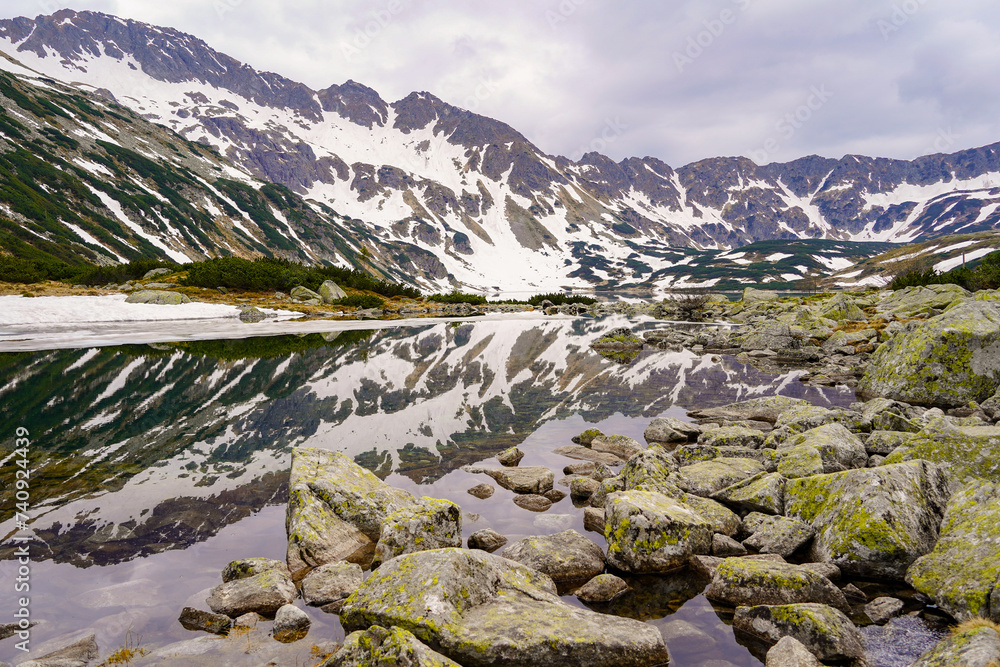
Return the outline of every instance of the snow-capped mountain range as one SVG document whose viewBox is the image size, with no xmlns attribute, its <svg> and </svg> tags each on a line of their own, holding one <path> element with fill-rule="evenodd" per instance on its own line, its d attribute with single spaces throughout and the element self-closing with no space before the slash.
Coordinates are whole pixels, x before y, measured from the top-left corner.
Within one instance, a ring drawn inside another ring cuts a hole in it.
<svg viewBox="0 0 1000 667">
<path fill-rule="evenodd" d="M 812 156 L 781 164 L 758 165 L 746 158 L 711 158 L 674 169 L 654 156 L 618 161 L 590 152 L 577 161 L 547 154 L 510 126 L 459 108 L 421 91 L 389 104 L 375 91 L 353 80 L 318 91 L 274 73 L 259 72 L 182 32 L 98 13 L 66 10 L 51 15 L 0 21 L 0 49 L 30 69 L 110 99 L 192 141 L 209 144 L 250 176 L 286 186 L 317 208 L 328 207 L 346 222 L 363 222 L 371 234 L 360 249 L 387 266 L 399 260 L 429 289 L 456 286 L 513 291 L 637 284 L 656 278 L 660 285 L 693 283 L 682 267 L 687 255 L 677 249 L 734 249 L 756 241 L 786 238 L 905 242 L 947 234 L 994 229 L 1000 221 L 1000 144 L 908 161 L 857 156 L 834 159 Z M 291 245 L 309 245 L 308 239 L 289 237 Z M 319 249 L 316 258 L 337 254 Z"/>
</svg>

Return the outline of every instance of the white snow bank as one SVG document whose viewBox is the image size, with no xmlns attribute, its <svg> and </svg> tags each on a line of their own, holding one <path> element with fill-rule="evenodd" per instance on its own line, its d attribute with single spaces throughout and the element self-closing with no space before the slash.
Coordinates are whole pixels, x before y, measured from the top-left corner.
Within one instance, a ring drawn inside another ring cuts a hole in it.
<svg viewBox="0 0 1000 667">
<path fill-rule="evenodd" d="M 0 296 L 0 326 L 43 324 L 98 323 L 113 322 L 168 321 L 226 318 L 238 318 L 240 311 L 236 306 L 193 302 L 179 305 L 125 304 L 126 294 L 98 296 L 23 297 L 19 296 Z"/>
</svg>

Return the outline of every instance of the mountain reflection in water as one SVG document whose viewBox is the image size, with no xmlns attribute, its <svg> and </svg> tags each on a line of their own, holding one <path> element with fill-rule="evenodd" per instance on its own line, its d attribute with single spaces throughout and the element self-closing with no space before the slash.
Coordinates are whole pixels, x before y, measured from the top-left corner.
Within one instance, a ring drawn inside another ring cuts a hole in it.
<svg viewBox="0 0 1000 667">
<path fill-rule="evenodd" d="M 291 448 L 302 445 L 340 450 L 384 479 L 419 494 L 451 498 L 508 533 L 546 533 L 582 525 L 582 520 L 558 519 L 575 511 L 568 499 L 553 507 L 548 518 L 523 512 L 497 494 L 494 501 L 474 501 L 464 490 L 480 479 L 457 469 L 519 444 L 533 460 L 559 471 L 568 462 L 550 454 L 574 433 L 596 423 L 639 439 L 650 418 L 774 393 L 803 398 L 820 405 L 846 405 L 854 400 L 853 390 L 812 388 L 797 381 L 797 372 L 777 377 L 740 364 L 730 357 L 646 350 L 629 364 L 612 363 L 587 347 L 598 335 L 616 326 L 655 327 L 613 317 L 604 320 L 498 321 L 457 322 L 381 330 L 9 354 L 0 354 L 0 396 L 8 429 L 23 425 L 32 432 L 32 526 L 42 545 L 33 552 L 34 563 L 51 562 L 53 578 L 71 576 L 54 564 L 71 564 L 74 590 L 86 590 L 86 572 L 94 572 L 94 588 L 118 564 L 165 557 L 164 552 L 192 549 L 216 536 L 210 548 L 234 558 L 266 555 L 283 558 L 284 533 L 266 534 L 267 546 L 258 548 L 237 524 L 250 516 L 275 530 L 286 495 Z M 174 636 L 178 606 L 167 617 L 149 619 L 146 636 Z M 0 536 L 13 534 L 13 497 L 5 493 L 0 506 Z M 10 488 L 15 474 L 7 456 L 0 474 L 2 488 Z M 75 629 L 50 616 L 45 634 Z M 0 574 L 13 554 L 6 541 L 0 553 Z M 180 602 L 195 591 L 194 579 L 178 592 Z M 11 658 L 6 641 L 0 647 L 0 659 Z M 231 540 L 232 549 L 218 548 L 218 539 Z"/>
</svg>

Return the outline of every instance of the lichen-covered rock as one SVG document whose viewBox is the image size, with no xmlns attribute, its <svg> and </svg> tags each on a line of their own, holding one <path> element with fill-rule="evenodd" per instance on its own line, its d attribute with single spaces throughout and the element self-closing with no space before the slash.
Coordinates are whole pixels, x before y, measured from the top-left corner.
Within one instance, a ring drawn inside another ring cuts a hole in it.
<svg viewBox="0 0 1000 667">
<path fill-rule="evenodd" d="M 705 593 L 707 598 L 733 606 L 770 605 L 781 605 L 810 602 L 827 604 L 849 614 L 850 608 L 844 594 L 829 580 L 809 570 L 801 568 L 794 564 L 738 558 L 726 558 L 715 570 L 712 581 Z"/>
<path fill-rule="evenodd" d="M 876 455 L 887 456 L 904 444 L 913 437 L 913 433 L 909 432 L 878 430 L 873 430 L 867 437 L 865 441 L 865 448 L 869 456 Z"/>
<path fill-rule="evenodd" d="M 712 494 L 711 498 L 727 505 L 740 511 L 779 515 L 784 513 L 784 492 L 786 480 L 780 473 L 759 473 L 758 474 L 723 489 Z"/>
<path fill-rule="evenodd" d="M 773 516 L 755 512 L 744 517 L 744 529 L 751 534 L 747 539 L 743 540 L 743 544 L 763 554 L 776 554 L 786 558 L 801 548 L 813 538 L 815 531 L 811 525 L 783 516 Z"/>
<path fill-rule="evenodd" d="M 928 314 L 945 308 L 959 300 L 969 295 L 969 292 L 954 284 L 944 284 L 913 287 L 888 292 L 876 306 L 876 310 L 881 313 L 890 313 L 899 318 L 908 318 L 920 314 Z"/>
<path fill-rule="evenodd" d="M 950 472 L 959 480 L 983 479 L 1000 483 L 1000 426 L 956 426 L 943 419 L 931 419 L 922 431 L 912 436 L 886 457 L 885 464 L 890 464 L 919 459 L 946 464 Z"/>
<path fill-rule="evenodd" d="M 731 537 L 736 535 L 743 530 L 743 522 L 737 514 L 722 504 L 714 500 L 682 492 L 677 496 L 672 496 L 675 500 L 679 500 L 682 504 L 692 509 L 710 524 L 715 533 Z"/>
<path fill-rule="evenodd" d="M 875 599 L 865 605 L 864 609 L 865 613 L 872 622 L 878 625 L 882 625 L 901 614 L 905 605 L 903 601 L 892 597 L 883 596 Z"/>
<path fill-rule="evenodd" d="M 993 667 L 1000 663 L 1000 634 L 995 628 L 984 625 L 979 625 L 960 630 L 948 636 L 909 667 Z"/>
<path fill-rule="evenodd" d="M 392 560 L 375 571 L 346 603 L 340 617 L 347 631 L 363 630 L 373 625 L 402 627 L 435 650 L 466 667 L 484 667 L 501 664 L 510 667 L 552 667 L 569 664 L 598 664 L 613 667 L 635 667 L 668 662 L 669 656 L 658 629 L 641 622 L 573 607 L 561 602 L 551 579 L 535 570 L 486 552 L 455 549 L 445 549 L 412 553 Z"/>
<path fill-rule="evenodd" d="M 796 335 L 787 324 L 775 323 L 767 325 L 756 327 L 740 339 L 740 348 L 745 351 L 757 351 L 768 350 L 774 352 L 778 351 L 793 350 L 801 347 L 801 336 Z"/>
<path fill-rule="evenodd" d="M 524 454 L 518 447 L 512 447 L 503 451 L 497 455 L 497 459 L 500 464 L 507 467 L 517 466 L 524 456 Z"/>
<path fill-rule="evenodd" d="M 501 553 L 503 557 L 533 568 L 549 576 L 556 582 L 590 579 L 604 571 L 605 558 L 603 550 L 597 544 L 574 530 L 567 530 L 553 535 L 528 537 L 513 543 Z"/>
<path fill-rule="evenodd" d="M 664 484 L 673 485 L 670 474 L 678 470 L 678 465 L 669 452 L 659 445 L 654 445 L 645 449 L 629 459 L 622 468 L 618 476 L 621 481 L 623 490 L 630 490 L 643 487 L 647 490 L 653 490 Z"/>
<path fill-rule="evenodd" d="M 601 483 L 595 479 L 587 477 L 575 477 L 570 483 L 570 496 L 576 500 L 587 500 L 600 488 Z"/>
<path fill-rule="evenodd" d="M 609 602 L 631 589 L 627 583 L 619 577 L 611 574 L 599 574 L 578 589 L 575 594 L 581 601 L 592 603 Z"/>
<path fill-rule="evenodd" d="M 281 570 L 285 575 L 289 575 L 288 569 L 285 563 L 274 559 L 264 558 L 250 558 L 230 562 L 222 571 L 222 579 L 224 583 L 257 575 L 270 570 Z"/>
<path fill-rule="evenodd" d="M 867 318 L 864 312 L 857 304 L 854 300 L 845 293 L 839 292 L 821 308 L 820 313 L 822 317 L 840 322 L 847 321 L 865 321 Z"/>
<path fill-rule="evenodd" d="M 213 612 L 235 618 L 250 612 L 255 612 L 265 616 L 271 616 L 281 607 L 294 601 L 297 593 L 294 585 L 286 573 L 278 569 L 273 569 L 249 577 L 233 580 L 222 584 L 213 589 L 210 596 L 206 601 Z"/>
<path fill-rule="evenodd" d="M 690 507 L 674 499 L 655 492 L 641 491 L 626 491 L 609 495 L 605 504 L 605 536 L 608 542 L 607 563 L 627 572 L 640 573 L 665 572 L 684 566 L 692 554 L 710 554 L 713 532 L 712 525 Z"/>
<path fill-rule="evenodd" d="M 397 510 L 386 516 L 383 522 L 380 538 L 376 546 L 376 561 L 383 562 L 403 554 L 422 550 L 462 546 L 462 515 L 461 508 L 451 501 L 427 498 L 420 498 L 417 504 Z"/>
<path fill-rule="evenodd" d="M 136 291 L 129 295 L 125 301 L 126 303 L 141 304 L 169 305 L 179 305 L 192 302 L 190 298 L 182 293 L 164 290 L 151 290 L 146 289 Z"/>
<path fill-rule="evenodd" d="M 323 301 L 323 297 L 314 291 L 302 286 L 296 286 L 290 290 L 290 295 L 292 299 L 299 301 L 309 301 L 316 300 L 322 303 Z"/>
<path fill-rule="evenodd" d="M 810 560 L 834 563 L 847 575 L 901 579 L 912 562 L 933 548 L 949 494 L 947 476 L 940 468 L 922 461 L 788 480 L 785 490 L 786 516 L 811 524 L 817 530 L 810 552 Z"/>
<path fill-rule="evenodd" d="M 735 458 L 718 458 L 709 461 L 705 461 L 681 468 L 674 478 L 677 486 L 689 493 L 704 497 L 709 497 L 714 493 L 764 471 L 764 466 L 759 462 L 751 459 Z"/>
<path fill-rule="evenodd" d="M 824 408 L 819 406 L 807 405 L 792 408 L 781 413 L 775 424 L 775 429 L 766 439 L 765 446 L 778 445 L 792 435 L 830 424 L 839 424 L 852 431 L 864 429 L 865 421 L 861 412 L 839 408 L 835 409 Z"/>
<path fill-rule="evenodd" d="M 831 473 L 850 469 L 866 467 L 868 457 L 863 442 L 841 424 L 834 422 L 813 428 L 788 438 L 777 447 L 779 456 L 784 456 L 785 451 L 799 448 L 812 448 L 819 453 L 822 461 L 821 473 Z M 788 465 L 783 466 L 783 461 L 779 460 L 778 471 L 787 477 L 800 477 L 808 475 L 796 474 L 786 474 L 793 472 Z M 804 449 L 799 451 L 809 452 Z"/>
<path fill-rule="evenodd" d="M 779 457 L 774 449 L 754 449 L 745 447 L 729 446 L 713 446 L 701 443 L 680 446 L 673 453 L 678 464 L 682 467 L 705 461 L 709 461 L 721 458 L 745 458 L 757 461 L 769 472 L 777 470 Z"/>
<path fill-rule="evenodd" d="M 824 473 L 824 462 L 822 454 L 819 449 L 808 445 L 802 445 L 782 450 L 776 471 L 784 477 L 790 479 L 808 477 Z"/>
<path fill-rule="evenodd" d="M 402 508 L 417 505 L 417 500 L 411 494 L 388 485 L 341 453 L 320 449 L 299 447 L 293 450 L 286 521 L 288 540 L 288 567 L 294 573 L 306 567 L 314 567 L 330 562 L 346 560 L 368 566 L 373 558 L 383 522 L 388 515 Z"/>
<path fill-rule="evenodd" d="M 309 616 L 299 608 L 291 604 L 287 604 L 278 609 L 275 616 L 272 632 L 274 639 L 283 643 L 290 643 L 302 639 L 308 632 L 311 622 Z"/>
<path fill-rule="evenodd" d="M 327 280 L 322 283 L 318 289 L 318 294 L 324 303 L 332 303 L 332 302 L 346 297 L 347 295 L 343 289 L 332 280 Z"/>
<path fill-rule="evenodd" d="M 614 454 L 594 451 L 587 446 L 579 445 L 567 445 L 555 449 L 552 453 L 571 458 L 607 465 L 619 465 L 625 461 Z M 473 472 L 481 469 L 477 467 L 472 467 Z"/>
<path fill-rule="evenodd" d="M 763 446 L 766 434 L 761 431 L 744 427 L 734 426 L 726 426 L 706 431 L 698 436 L 698 444 L 719 447 L 745 447 L 753 449 L 759 449 Z"/>
<path fill-rule="evenodd" d="M 374 666 L 427 667 L 461 667 L 459 664 L 431 649 L 406 630 L 398 627 L 384 628 L 374 624 L 366 630 L 353 632 L 345 638 L 343 646 L 319 667 L 370 667 Z"/>
<path fill-rule="evenodd" d="M 360 586 L 364 579 L 363 571 L 360 565 L 354 563 L 341 562 L 325 564 L 309 572 L 301 582 L 301 591 L 304 602 L 308 605 L 320 607 L 332 604 L 341 603 Z"/>
<path fill-rule="evenodd" d="M 939 539 L 931 552 L 916 560 L 906 573 L 906 581 L 916 589 L 930 597 L 937 605 L 957 619 L 963 620 L 979 616 L 1000 622 L 1000 522 L 1000 484 L 977 481 L 969 484 L 954 494 L 948 503 L 941 526 Z"/>
<path fill-rule="evenodd" d="M 471 534 L 468 539 L 468 547 L 471 549 L 477 549 L 492 552 L 508 543 L 508 539 L 504 536 L 491 529 L 482 529 Z"/>
<path fill-rule="evenodd" d="M 774 644 L 783 637 L 790 636 L 800 642 L 821 661 L 863 660 L 865 655 L 862 637 L 859 631 L 845 614 L 830 606 L 813 602 L 773 606 L 763 605 L 737 608 L 732 627 Z"/>
<path fill-rule="evenodd" d="M 184 607 L 178 619 L 181 624 L 185 629 L 193 631 L 202 631 L 214 634 L 226 634 L 232 625 L 232 619 L 228 616 L 221 614 L 208 612 L 190 607 Z"/>
<path fill-rule="evenodd" d="M 572 442 L 585 447 L 589 447 L 593 439 L 598 436 L 604 436 L 603 432 L 598 429 L 588 429 L 571 438 Z"/>
<path fill-rule="evenodd" d="M 822 663 L 799 641 L 790 636 L 784 636 L 775 645 L 768 650 L 765 662 L 765 667 L 822 667 Z"/>
<path fill-rule="evenodd" d="M 808 401 L 782 396 L 771 396 L 752 399 L 719 407 L 692 411 L 687 414 L 692 417 L 705 420 L 718 419 L 743 420 L 754 420 L 765 421 L 773 424 L 783 412 L 795 407 L 809 406 Z"/>
<path fill-rule="evenodd" d="M 699 437 L 700 430 L 696 427 L 671 417 L 654 418 L 644 432 L 644 438 L 648 444 L 674 444 L 692 441 Z"/>
<path fill-rule="evenodd" d="M 554 480 L 554 473 L 544 466 L 526 466 L 528 467 L 506 468 L 485 467 L 473 468 L 474 472 L 480 472 L 488 475 L 502 487 L 519 494 L 543 494 L 553 488 Z"/>
<path fill-rule="evenodd" d="M 879 347 L 872 356 L 866 373 L 859 383 L 859 391 L 865 396 L 882 396 L 914 404 L 947 407 L 956 407 L 988 399 L 1000 386 L 1000 304 L 987 301 L 967 301 L 917 326 L 913 331 L 900 333 Z"/>
<path fill-rule="evenodd" d="M 736 557 L 744 556 L 748 553 L 746 547 L 732 538 L 723 534 L 717 533 L 713 536 L 711 555 L 721 558 Z"/>
<path fill-rule="evenodd" d="M 632 456 L 642 451 L 644 448 L 638 441 L 628 436 L 620 435 L 607 435 L 594 437 L 590 446 L 593 451 L 598 452 L 602 452 L 614 454 L 623 460 L 627 460 Z"/>
</svg>

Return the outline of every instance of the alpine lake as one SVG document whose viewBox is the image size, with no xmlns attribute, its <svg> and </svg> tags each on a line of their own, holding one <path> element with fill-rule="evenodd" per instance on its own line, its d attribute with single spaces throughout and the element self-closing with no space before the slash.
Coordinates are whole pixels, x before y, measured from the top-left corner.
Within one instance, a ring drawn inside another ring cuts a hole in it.
<svg viewBox="0 0 1000 667">
<path fill-rule="evenodd" d="M 176 619 L 185 605 L 206 609 L 205 598 L 229 561 L 251 557 L 286 558 L 285 507 L 292 448 L 306 446 L 341 451 L 391 485 L 418 495 L 452 500 L 463 508 L 463 535 L 488 527 L 514 540 L 575 529 L 606 549 L 604 535 L 584 530 L 582 509 L 568 496 L 540 514 L 513 504 L 514 493 L 499 487 L 491 498 L 479 499 L 466 491 L 490 478 L 463 470 L 468 464 L 495 463 L 496 454 L 515 445 L 525 453 L 521 466 L 548 466 L 560 480 L 564 466 L 576 462 L 553 452 L 590 427 L 639 439 L 653 417 L 669 416 L 688 421 L 687 411 L 773 394 L 802 398 L 821 406 L 847 406 L 856 400 L 852 388 L 810 386 L 798 381 L 801 370 L 772 375 L 725 356 L 646 348 L 631 360 L 606 359 L 588 346 L 604 332 L 625 325 L 639 332 L 679 325 L 615 316 L 606 318 L 486 318 L 398 322 L 361 330 L 330 322 L 326 332 L 206 340 L 167 331 L 159 341 L 103 338 L 100 347 L 59 345 L 62 349 L 0 353 L 0 399 L 3 427 L 0 581 L 13 582 L 17 575 L 15 504 L 14 431 L 21 426 L 30 432 L 30 575 L 31 653 L 17 650 L 17 636 L 0 640 L 0 660 L 16 664 L 95 633 L 102 660 L 121 647 L 139 648 L 127 664 L 167 664 L 157 653 L 166 646 L 203 645 L 206 637 L 226 645 L 223 652 L 169 660 L 169 664 L 317 665 L 320 661 L 312 647 L 345 638 L 337 616 L 304 606 L 313 623 L 306 638 L 287 646 L 270 639 L 266 621 L 255 633 L 219 638 L 185 630 Z M 660 629 L 675 665 L 760 666 L 766 648 L 733 633 L 733 609 L 712 604 L 703 596 L 708 580 L 684 570 L 664 576 L 624 576 L 632 590 L 593 611 L 639 619 Z M 912 615 L 888 626 L 864 628 L 871 665 L 907 665 L 941 635 L 934 625 Z M 11 610 L 23 594 L 6 585 L 0 592 L 0 609 Z M 863 591 L 886 590 L 879 582 L 855 581 Z M 571 591 L 560 591 L 567 605 L 585 606 Z M 912 591 L 892 591 L 920 610 Z"/>
</svg>

